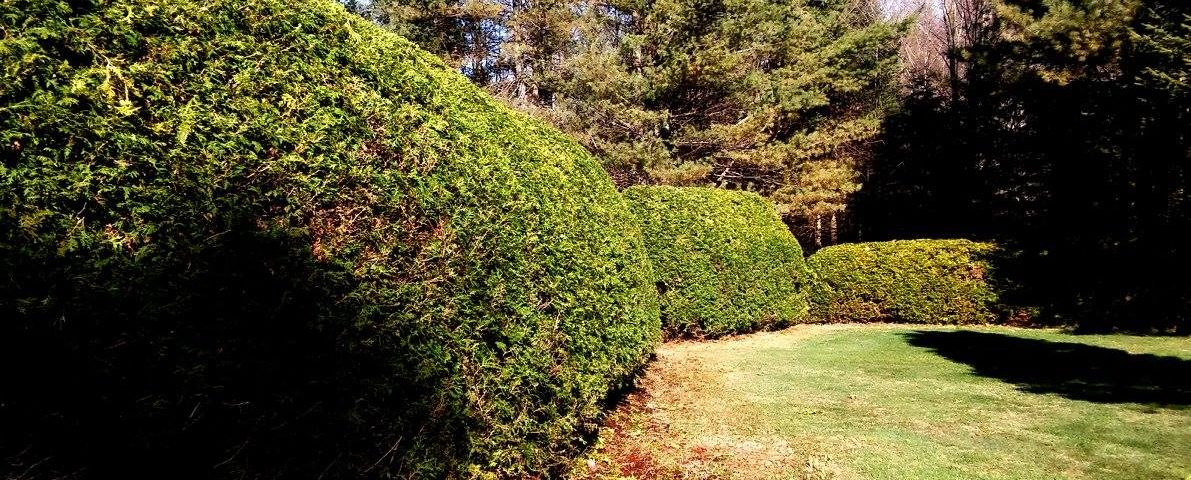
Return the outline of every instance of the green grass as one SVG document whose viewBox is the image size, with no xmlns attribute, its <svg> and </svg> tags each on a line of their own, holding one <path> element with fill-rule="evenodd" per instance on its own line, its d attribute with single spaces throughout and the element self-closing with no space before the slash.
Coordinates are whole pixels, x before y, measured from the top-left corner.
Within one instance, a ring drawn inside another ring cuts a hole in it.
<svg viewBox="0 0 1191 480">
<path fill-rule="evenodd" d="M 605 452 L 649 450 L 656 464 L 671 466 L 662 477 L 692 477 L 693 453 L 713 449 L 713 460 L 699 464 L 699 471 L 730 478 L 847 478 L 900 479 L 1189 478 L 1191 469 L 1191 339 L 1175 337 L 1077 336 L 1050 330 L 1028 330 L 994 327 L 954 328 L 883 326 L 810 326 L 704 344 L 684 343 L 664 345 L 635 402 L 648 405 L 631 409 L 637 424 L 658 424 L 642 440 L 640 432 L 625 432 L 605 438 Z M 744 448 L 758 443 L 783 448 Z M 639 443 L 624 449 L 622 442 Z M 641 447 L 653 443 L 665 448 Z"/>
</svg>

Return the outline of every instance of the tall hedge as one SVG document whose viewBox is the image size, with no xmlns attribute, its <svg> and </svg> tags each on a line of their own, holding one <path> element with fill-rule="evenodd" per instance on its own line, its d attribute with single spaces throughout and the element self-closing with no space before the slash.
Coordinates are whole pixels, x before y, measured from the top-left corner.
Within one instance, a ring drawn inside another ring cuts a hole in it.
<svg viewBox="0 0 1191 480">
<path fill-rule="evenodd" d="M 623 193 L 640 219 L 659 294 L 664 330 L 668 336 L 718 336 L 780 326 L 801 320 L 808 311 L 803 289 L 807 274 L 800 246 L 781 220 L 772 203 L 753 193 L 700 187 L 639 186 L 626 189 Z"/>
<path fill-rule="evenodd" d="M 1000 290 L 993 278 L 993 267 L 990 260 L 997 250 L 994 244 L 957 240 L 908 240 L 834 245 L 817 251 L 806 260 L 816 279 L 811 290 L 812 315 L 818 319 L 833 322 L 867 322 L 878 321 L 957 324 L 988 323 L 999 319 Z"/>
<path fill-rule="evenodd" d="M 0 3 L 0 375 L 0 470 L 21 477 L 322 478 L 544 475 L 564 467 L 609 394 L 646 360 L 660 334 L 656 297 L 637 222 L 596 161 L 565 135 L 501 106 L 431 55 L 324 0 L 17 0 Z"/>
</svg>

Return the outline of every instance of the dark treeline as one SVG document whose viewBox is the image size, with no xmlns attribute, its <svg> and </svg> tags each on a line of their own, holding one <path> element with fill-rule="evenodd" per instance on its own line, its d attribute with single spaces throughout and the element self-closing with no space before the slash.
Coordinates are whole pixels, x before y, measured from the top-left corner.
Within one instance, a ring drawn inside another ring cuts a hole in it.
<svg viewBox="0 0 1191 480">
<path fill-rule="evenodd" d="M 1181 232 L 1191 226 L 1188 197 L 1188 93 L 1189 23 L 1186 5 L 1177 1 L 1105 0 L 745 1 L 663 1 L 381 0 L 352 7 L 420 42 L 508 102 L 554 123 L 597 154 L 619 183 L 703 184 L 757 191 L 775 200 L 808 251 L 843 241 L 933 237 L 960 237 L 1001 241 L 1015 254 L 1007 269 L 1019 270 L 1023 303 L 1041 306 L 1039 318 L 1088 326 L 1167 327 L 1184 323 L 1191 297 L 1183 272 L 1191 265 Z"/>
<path fill-rule="evenodd" d="M 1001 240 L 1016 250 L 1023 301 L 1043 307 L 1042 317 L 1092 327 L 1121 326 L 1143 328 L 1185 325 L 1191 293 L 1185 272 L 1190 264 L 1184 232 L 1191 224 L 1188 161 L 1188 9 L 1183 1 L 1144 1 L 1013 2 L 997 5 L 981 0 L 947 1 L 941 23 L 928 27 L 942 54 L 937 63 L 911 64 L 902 108 L 884 122 L 884 142 L 855 200 L 858 234 L 869 240 L 922 237 L 972 237 Z M 910 39 L 906 48 L 924 48 Z"/>
</svg>

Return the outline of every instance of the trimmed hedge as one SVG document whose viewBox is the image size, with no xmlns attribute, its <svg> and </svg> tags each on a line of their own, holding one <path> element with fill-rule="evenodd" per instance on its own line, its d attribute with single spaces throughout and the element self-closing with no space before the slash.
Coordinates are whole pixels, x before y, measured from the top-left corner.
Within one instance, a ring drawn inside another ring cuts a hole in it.
<svg viewBox="0 0 1191 480">
<path fill-rule="evenodd" d="M 836 245 L 824 248 L 809 257 L 807 261 L 816 278 L 810 294 L 813 316 L 831 322 L 871 322 L 876 321 L 960 324 L 986 323 L 998 320 L 999 292 L 990 279 L 992 268 L 988 258 L 998 251 L 995 245 L 964 240 L 903 240 L 895 241 Z"/>
<path fill-rule="evenodd" d="M 590 432 L 606 398 L 646 361 L 660 335 L 657 301 L 637 222 L 595 159 L 563 134 L 500 105 L 435 58 L 326 0 L 102 0 L 19 0 L 0 4 L 0 322 L 0 358 L 6 383 L 0 390 L 0 452 L 4 467 L 27 476 L 300 478 L 534 476 L 565 469 L 584 432 Z"/>
<path fill-rule="evenodd" d="M 781 220 L 772 203 L 754 193 L 697 187 L 639 186 L 626 189 L 623 193 L 641 222 L 659 293 L 664 330 L 668 336 L 718 336 L 786 325 L 804 318 L 808 309 L 802 286 L 808 275 L 799 244 Z"/>
</svg>

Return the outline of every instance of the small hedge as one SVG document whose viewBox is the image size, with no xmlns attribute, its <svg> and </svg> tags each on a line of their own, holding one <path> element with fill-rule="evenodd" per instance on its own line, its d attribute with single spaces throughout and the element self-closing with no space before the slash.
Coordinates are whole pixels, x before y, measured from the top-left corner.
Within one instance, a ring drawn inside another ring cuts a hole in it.
<svg viewBox="0 0 1191 480">
<path fill-rule="evenodd" d="M 545 475 L 564 469 L 610 394 L 646 361 L 660 335 L 657 300 L 637 222 L 595 159 L 558 131 L 509 110 L 414 45 L 350 14 L 332 0 L 103 0 L 19 0 L 0 4 L 0 359 L 0 458 L 4 470 L 36 478 L 435 478 L 491 474 L 508 478 Z"/>
<path fill-rule="evenodd" d="M 663 326 L 668 336 L 717 336 L 785 325 L 802 319 L 807 314 L 807 304 L 802 289 L 807 273 L 800 246 L 783 223 L 771 202 L 753 193 L 710 188 L 654 186 L 639 186 L 623 192 L 641 221 L 646 244 L 652 262 L 662 310 Z"/>
<path fill-rule="evenodd" d="M 998 320 L 999 293 L 990 278 L 993 273 L 989 258 L 998 251 L 995 245 L 964 240 L 906 240 L 898 241 L 846 244 L 827 247 L 810 256 L 807 261 L 816 278 L 811 291 L 812 313 L 816 318 L 831 322 L 871 322 L 875 321 L 959 324 L 986 323 Z"/>
</svg>

